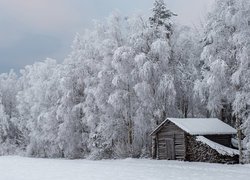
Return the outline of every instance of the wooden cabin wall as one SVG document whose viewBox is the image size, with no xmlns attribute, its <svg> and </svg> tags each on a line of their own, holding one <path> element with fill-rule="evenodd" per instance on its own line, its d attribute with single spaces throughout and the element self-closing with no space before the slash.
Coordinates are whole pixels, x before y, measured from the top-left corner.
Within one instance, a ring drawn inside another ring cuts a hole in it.
<svg viewBox="0 0 250 180">
<path fill-rule="evenodd" d="M 173 153 L 174 159 L 180 160 L 184 160 L 186 155 L 186 149 L 184 131 L 174 124 L 175 123 L 170 122 L 166 122 L 161 129 L 156 135 L 156 143 L 157 159 L 167 159 L 166 146 L 167 139 L 173 139 L 174 144 Z"/>
<path fill-rule="evenodd" d="M 152 144 L 151 148 L 152 146 L 151 154 L 153 159 L 156 159 L 157 155 L 157 148 L 156 144 L 157 146 L 156 140 L 156 136 L 154 136 L 156 135 L 152 136 Z"/>
<path fill-rule="evenodd" d="M 225 146 L 230 147 L 231 147 L 231 135 L 205 135 L 207 136 L 203 136 L 210 140 Z"/>
</svg>

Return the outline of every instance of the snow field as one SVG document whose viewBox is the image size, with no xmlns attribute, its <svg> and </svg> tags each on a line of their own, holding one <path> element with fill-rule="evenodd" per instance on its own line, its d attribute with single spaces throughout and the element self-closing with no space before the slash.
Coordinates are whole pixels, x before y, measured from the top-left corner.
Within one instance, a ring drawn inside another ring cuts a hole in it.
<svg viewBox="0 0 250 180">
<path fill-rule="evenodd" d="M 222 180 L 220 179 L 229 180 L 247 180 L 250 176 L 250 165 L 228 165 L 218 164 L 196 163 L 173 161 L 164 161 L 140 159 L 110 160 L 95 161 L 85 160 L 74 160 L 52 159 L 43 159 L 29 158 L 14 156 L 4 156 L 0 158 L 0 180 Z"/>
</svg>

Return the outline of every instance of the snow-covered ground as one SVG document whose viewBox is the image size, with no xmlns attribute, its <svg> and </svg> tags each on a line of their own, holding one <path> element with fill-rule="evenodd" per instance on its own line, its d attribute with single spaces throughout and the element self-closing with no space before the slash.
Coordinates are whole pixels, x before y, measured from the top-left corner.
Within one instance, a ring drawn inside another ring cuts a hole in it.
<svg viewBox="0 0 250 180">
<path fill-rule="evenodd" d="M 229 180 L 247 180 L 250 176 L 250 165 L 227 165 L 217 164 L 195 163 L 172 161 L 142 160 L 133 159 L 117 160 L 106 160 L 100 161 L 78 160 L 44 159 L 28 158 L 13 156 L 0 157 L 0 180 L 222 180 L 220 179 Z"/>
</svg>

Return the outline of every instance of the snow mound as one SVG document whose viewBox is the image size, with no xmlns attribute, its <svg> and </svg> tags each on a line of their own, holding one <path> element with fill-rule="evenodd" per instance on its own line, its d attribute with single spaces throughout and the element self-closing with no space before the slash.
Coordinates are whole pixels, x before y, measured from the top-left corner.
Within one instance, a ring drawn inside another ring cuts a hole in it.
<svg viewBox="0 0 250 180">
<path fill-rule="evenodd" d="M 239 151 L 238 150 L 227 147 L 212 141 L 208 139 L 203 136 L 197 136 L 196 140 L 203 143 L 207 145 L 218 152 L 219 154 L 231 156 L 231 157 L 235 155 L 239 155 Z"/>
</svg>

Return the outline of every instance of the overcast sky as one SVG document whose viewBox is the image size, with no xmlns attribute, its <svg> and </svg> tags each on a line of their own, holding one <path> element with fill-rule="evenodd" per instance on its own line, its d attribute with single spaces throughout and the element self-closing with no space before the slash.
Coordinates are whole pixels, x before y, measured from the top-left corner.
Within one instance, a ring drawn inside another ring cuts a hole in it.
<svg viewBox="0 0 250 180">
<path fill-rule="evenodd" d="M 18 71 L 21 68 L 28 64 L 32 64 L 36 61 L 40 61 L 48 57 L 56 59 L 61 62 L 70 51 L 70 45 L 76 32 L 80 32 L 86 28 L 91 28 L 92 19 L 100 19 L 108 16 L 113 10 L 119 10 L 122 14 L 127 15 L 139 12 L 149 14 L 154 0 L 0 0 L 0 73 L 7 72 L 12 68 Z M 178 14 L 176 21 L 182 24 L 189 25 L 198 24 L 208 11 L 211 5 L 214 0 L 166 0 L 169 9 Z"/>
</svg>

